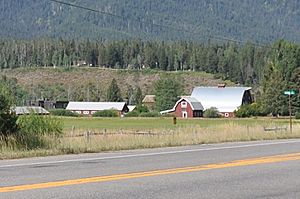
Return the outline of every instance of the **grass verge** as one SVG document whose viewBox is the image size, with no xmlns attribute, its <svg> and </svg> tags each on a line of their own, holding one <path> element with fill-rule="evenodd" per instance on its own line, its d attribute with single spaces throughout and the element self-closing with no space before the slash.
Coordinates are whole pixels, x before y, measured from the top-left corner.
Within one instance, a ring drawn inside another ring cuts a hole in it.
<svg viewBox="0 0 300 199">
<path fill-rule="evenodd" d="M 212 120 L 207 119 L 197 120 L 179 120 L 178 126 L 172 125 L 169 118 L 160 118 L 156 119 L 152 118 L 109 119 L 73 118 L 72 119 L 64 118 L 64 135 L 57 140 L 48 135 L 42 135 L 44 140 L 47 140 L 47 148 L 28 150 L 19 147 L 15 139 L 11 137 L 5 142 L 0 139 L 0 159 L 5 159 L 66 154 L 71 154 L 110 151 L 147 148 L 165 147 L 189 145 L 228 142 L 266 140 L 296 138 L 300 138 L 300 124 L 294 124 L 293 132 L 283 129 L 275 131 L 264 131 L 264 127 L 287 127 L 287 120 L 251 119 L 238 119 L 226 120 L 222 119 Z M 74 125 L 70 127 L 71 120 Z"/>
</svg>

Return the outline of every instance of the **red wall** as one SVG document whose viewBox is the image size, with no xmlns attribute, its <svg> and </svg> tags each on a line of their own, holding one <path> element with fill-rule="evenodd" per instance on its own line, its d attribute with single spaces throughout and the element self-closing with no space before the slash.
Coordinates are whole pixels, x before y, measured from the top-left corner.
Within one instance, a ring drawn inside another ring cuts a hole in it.
<svg viewBox="0 0 300 199">
<path fill-rule="evenodd" d="M 193 118 L 193 111 L 190 104 L 185 100 L 183 100 L 185 99 L 181 100 L 175 108 L 175 116 L 181 118 L 182 116 L 182 111 L 181 102 L 186 102 L 187 104 L 186 110 L 187 114 L 187 118 Z"/>
</svg>

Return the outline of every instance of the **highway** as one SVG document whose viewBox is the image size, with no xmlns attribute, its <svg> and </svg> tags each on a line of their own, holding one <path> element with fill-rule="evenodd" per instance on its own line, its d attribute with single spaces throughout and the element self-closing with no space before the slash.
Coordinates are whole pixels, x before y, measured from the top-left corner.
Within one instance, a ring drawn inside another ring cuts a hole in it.
<svg viewBox="0 0 300 199">
<path fill-rule="evenodd" d="M 195 198 L 300 198 L 300 140 L 295 139 L 291 140 L 263 141 L 250 142 L 230 143 L 151 149 L 92 154 L 70 155 L 13 160 L 0 160 L 0 199 L 57 198 L 63 199 L 72 198 L 112 198 L 134 198 L 138 199 L 145 198 L 167 198 L 172 199 Z"/>
</svg>

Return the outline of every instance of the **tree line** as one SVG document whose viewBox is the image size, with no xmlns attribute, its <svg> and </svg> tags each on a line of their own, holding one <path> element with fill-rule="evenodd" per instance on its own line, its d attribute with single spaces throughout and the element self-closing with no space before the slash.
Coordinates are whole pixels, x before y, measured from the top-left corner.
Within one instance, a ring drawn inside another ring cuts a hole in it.
<svg viewBox="0 0 300 199">
<path fill-rule="evenodd" d="M 215 74 L 226 80 L 231 80 L 237 83 L 249 85 L 258 84 L 263 76 L 263 72 L 270 50 L 268 47 L 258 47 L 250 43 L 241 46 L 230 42 L 225 44 L 211 43 L 206 44 L 194 42 L 170 42 L 148 41 L 135 40 L 113 41 L 112 42 L 83 40 L 79 41 L 75 40 L 62 40 L 41 39 L 39 40 L 0 40 L 0 69 L 24 67 L 68 67 L 84 63 L 89 66 L 119 69 L 142 69 L 147 68 L 168 71 L 184 71 L 188 70 L 195 71 L 203 71 Z"/>
</svg>

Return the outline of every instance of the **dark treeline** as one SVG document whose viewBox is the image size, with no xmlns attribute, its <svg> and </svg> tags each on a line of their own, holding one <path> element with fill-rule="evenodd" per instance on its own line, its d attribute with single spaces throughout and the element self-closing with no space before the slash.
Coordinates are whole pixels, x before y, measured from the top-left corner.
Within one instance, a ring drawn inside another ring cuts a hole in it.
<svg viewBox="0 0 300 199">
<path fill-rule="evenodd" d="M 168 71 L 184 71 L 188 70 L 195 71 L 204 71 L 210 73 L 217 74 L 220 78 L 231 80 L 239 84 L 248 85 L 258 84 L 262 78 L 264 67 L 266 63 L 270 48 L 257 47 L 250 43 L 240 46 L 234 43 L 218 44 L 208 44 L 188 42 L 176 42 L 136 41 L 91 42 L 90 40 L 79 41 L 73 40 L 55 40 L 44 39 L 31 41 L 17 40 L 4 40 L 0 41 L 0 69 L 24 67 L 64 67 L 77 65 L 86 62 L 86 65 L 96 67 L 102 67 L 118 69 L 142 69 L 147 68 Z"/>
</svg>

